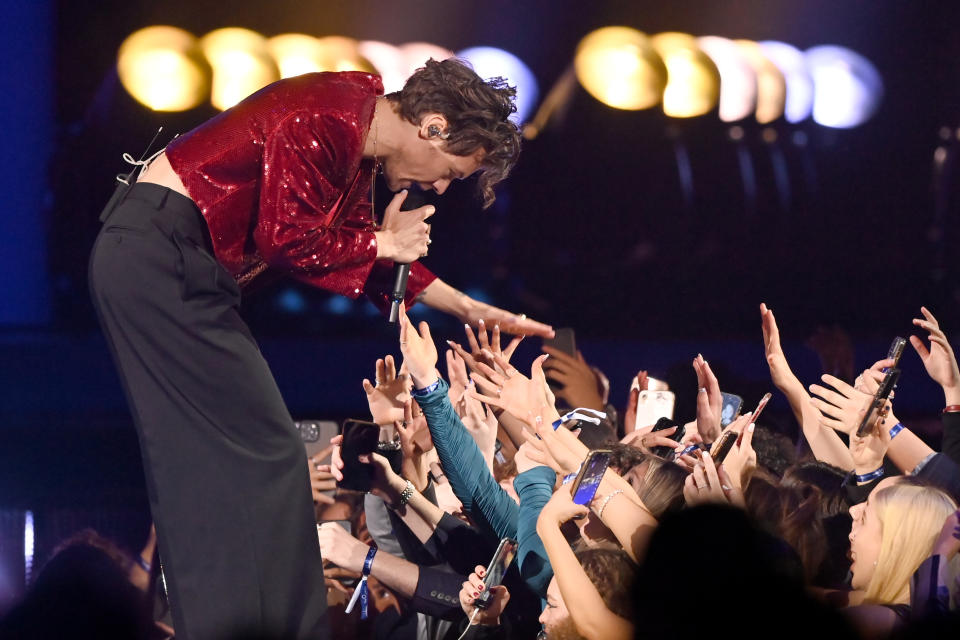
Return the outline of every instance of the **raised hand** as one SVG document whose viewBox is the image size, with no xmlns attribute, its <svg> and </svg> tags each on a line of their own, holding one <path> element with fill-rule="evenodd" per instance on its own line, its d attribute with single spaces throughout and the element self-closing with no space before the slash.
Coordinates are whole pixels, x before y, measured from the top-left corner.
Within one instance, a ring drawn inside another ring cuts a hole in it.
<svg viewBox="0 0 960 640">
<path fill-rule="evenodd" d="M 334 504 L 335 500 L 323 492 L 336 489 L 336 479 L 331 469 L 331 465 L 323 462 L 331 456 L 334 446 L 335 445 L 331 445 L 308 459 L 308 464 L 313 500 L 317 504 Z"/>
<path fill-rule="evenodd" d="M 493 412 L 481 402 L 471 395 L 464 393 L 457 409 L 458 414 L 467 430 L 473 438 L 484 457 L 491 465 L 495 452 L 495 446 L 498 430 L 498 421 Z"/>
<path fill-rule="evenodd" d="M 481 319 L 478 323 L 478 328 L 476 336 L 468 323 L 463 326 L 470 351 L 468 352 L 458 343 L 451 341 L 446 342 L 464 360 L 471 370 L 477 370 L 477 363 L 481 362 L 501 373 L 506 372 L 500 369 L 492 357 L 488 355 L 499 356 L 508 364 L 517 347 L 525 336 L 521 335 L 515 336 L 505 348 L 501 348 L 501 333 L 499 323 L 495 324 L 488 338 L 485 321 Z"/>
<path fill-rule="evenodd" d="M 928 349 L 920 338 L 916 336 L 910 336 L 910 342 L 920 357 L 929 376 L 943 387 L 945 393 L 948 397 L 947 404 L 954 404 L 960 396 L 960 372 L 955 354 L 945 334 L 939 325 L 938 321 L 926 307 L 920 307 L 924 319 L 914 318 L 913 324 L 927 331 L 930 344 Z"/>
<path fill-rule="evenodd" d="M 765 355 L 770 370 L 771 378 L 775 386 L 782 391 L 791 386 L 801 384 L 790 368 L 782 349 L 778 327 L 772 309 L 768 309 L 765 304 L 761 303 L 760 308 Z"/>
<path fill-rule="evenodd" d="M 828 374 L 822 374 L 821 379 L 832 388 L 814 384 L 810 385 L 809 390 L 813 396 L 809 402 L 819 410 L 822 416 L 820 421 L 822 425 L 827 426 L 837 431 L 849 434 L 858 428 L 866 407 L 872 401 L 872 395 L 859 391 L 840 379 Z"/>
<path fill-rule="evenodd" d="M 718 469 L 708 451 L 703 453 L 700 460 L 694 468 L 693 472 L 685 480 L 683 493 L 688 506 L 713 502 L 744 507 L 743 493 L 735 486 L 722 464 Z"/>
<path fill-rule="evenodd" d="M 575 503 L 572 498 L 571 491 L 569 486 L 562 486 L 554 492 L 551 498 L 543 507 L 538 518 L 538 525 L 550 525 L 557 526 L 572 519 L 585 517 L 589 512 L 589 508 Z"/>
<path fill-rule="evenodd" d="M 401 303 L 399 316 L 400 330 L 400 346 L 404 359 L 404 364 L 415 382 L 422 388 L 431 384 L 438 379 L 436 368 L 438 353 L 430 332 L 429 325 L 425 322 L 420 322 L 419 331 L 413 327 L 406 312 L 405 305 Z"/>
<path fill-rule="evenodd" d="M 532 320 L 524 314 L 515 314 L 482 302 L 471 300 L 465 313 L 461 314 L 460 319 L 470 326 L 479 326 L 479 321 L 483 320 L 486 325 L 495 325 L 499 324 L 502 331 L 508 333 L 518 335 L 531 335 L 550 338 L 555 336 L 553 328 L 549 325 Z"/>
<path fill-rule="evenodd" d="M 433 447 L 426 419 L 422 414 L 413 410 L 415 404 L 411 399 L 405 403 L 403 420 L 395 422 L 394 426 L 399 436 L 403 456 L 402 467 L 404 476 L 413 482 L 418 491 L 423 491 L 427 484 L 427 474 L 428 468 L 424 461 L 423 455 Z"/>
<path fill-rule="evenodd" d="M 466 389 L 470 382 L 464 359 L 452 349 L 448 349 L 445 353 L 447 368 L 447 374 L 449 385 L 448 396 L 452 406 L 457 407 L 461 400 Z"/>
<path fill-rule="evenodd" d="M 559 417 L 548 394 L 546 382 L 542 367 L 543 361 L 549 356 L 543 355 L 534 360 L 531 370 L 531 378 L 526 377 L 500 357 L 492 356 L 496 363 L 506 372 L 502 374 L 482 363 L 477 363 L 478 371 L 470 375 L 482 393 L 468 389 L 467 393 L 490 406 L 501 408 L 520 420 L 527 420 L 528 415 L 541 415 L 544 421 L 552 422 Z"/>
<path fill-rule="evenodd" d="M 499 625 L 499 618 L 510 599 L 510 595 L 507 589 L 502 585 L 493 586 L 490 590 L 491 597 L 486 608 L 478 610 L 473 604 L 485 588 L 483 584 L 483 579 L 486 573 L 485 567 L 478 565 L 463 584 L 459 596 L 460 603 L 463 610 L 474 625 Z"/>
<path fill-rule="evenodd" d="M 862 475 L 878 469 L 882 464 L 891 441 L 888 430 L 883 423 L 884 412 L 883 411 L 874 424 L 871 431 L 864 436 L 857 435 L 855 426 L 850 434 L 849 449 L 856 473 Z M 861 422 L 866 412 L 866 407 L 863 407 L 856 419 L 857 426 Z"/>
<path fill-rule="evenodd" d="M 752 412 L 739 417 L 729 425 L 725 431 L 730 431 L 740 434 L 737 440 L 728 453 L 722 465 L 728 473 L 733 486 L 742 491 L 746 486 L 757 465 L 757 455 L 751 444 L 755 427 L 751 420 Z"/>
<path fill-rule="evenodd" d="M 561 389 L 556 391 L 556 395 L 566 402 L 569 407 L 580 407 L 603 410 L 604 406 L 603 398 L 599 389 L 597 376 L 584 359 L 580 352 L 574 357 L 562 351 L 545 345 L 542 350 L 552 356 L 544 365 L 546 378 L 562 385 Z"/>
<path fill-rule="evenodd" d="M 410 381 L 408 375 L 402 373 L 398 376 L 393 356 L 388 354 L 385 358 L 376 360 L 375 371 L 376 386 L 372 385 L 368 379 L 364 379 L 362 384 L 365 392 L 368 406 L 374 422 L 380 425 L 388 425 L 403 418 L 403 405 L 405 400 L 409 399 Z"/>
<path fill-rule="evenodd" d="M 696 372 L 698 385 L 697 406 L 697 431 L 704 442 L 712 443 L 720 436 L 721 428 L 722 397 L 717 379 L 709 365 L 699 353 L 693 361 L 693 366 Z"/>
</svg>

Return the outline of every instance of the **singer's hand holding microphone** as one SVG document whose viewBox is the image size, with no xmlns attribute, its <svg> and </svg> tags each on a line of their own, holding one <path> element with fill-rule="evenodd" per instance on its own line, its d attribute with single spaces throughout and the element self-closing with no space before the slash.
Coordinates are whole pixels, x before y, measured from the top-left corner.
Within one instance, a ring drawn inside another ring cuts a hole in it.
<svg viewBox="0 0 960 640">
<path fill-rule="evenodd" d="M 430 225 L 425 222 L 436 210 L 432 204 L 413 209 L 401 211 L 401 208 L 409 193 L 405 189 L 395 195 L 385 210 L 383 223 L 380 230 L 376 234 L 378 250 L 377 258 L 393 260 L 398 263 L 408 264 L 426 256 L 430 239 Z"/>
</svg>

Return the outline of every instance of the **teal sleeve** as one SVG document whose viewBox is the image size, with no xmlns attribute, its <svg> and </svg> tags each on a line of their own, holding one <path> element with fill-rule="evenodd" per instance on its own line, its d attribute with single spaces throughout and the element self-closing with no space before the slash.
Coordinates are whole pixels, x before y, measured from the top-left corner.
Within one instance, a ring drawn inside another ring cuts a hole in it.
<svg viewBox="0 0 960 640">
<path fill-rule="evenodd" d="M 543 544 L 536 530 L 537 520 L 541 510 L 551 497 L 557 474 L 547 466 L 537 466 L 518 475 L 514 481 L 514 486 L 520 498 L 519 515 L 517 525 L 518 559 L 521 575 L 534 592 L 545 598 L 548 585 L 553 576 L 553 572 Z"/>
<path fill-rule="evenodd" d="M 517 538 L 518 506 L 494 479 L 488 468 L 481 452 L 449 402 L 447 383 L 441 379 L 438 387 L 427 395 L 414 397 L 423 411 L 442 466 L 455 494 L 472 520 L 485 530 L 492 533 L 498 538 Z"/>
</svg>

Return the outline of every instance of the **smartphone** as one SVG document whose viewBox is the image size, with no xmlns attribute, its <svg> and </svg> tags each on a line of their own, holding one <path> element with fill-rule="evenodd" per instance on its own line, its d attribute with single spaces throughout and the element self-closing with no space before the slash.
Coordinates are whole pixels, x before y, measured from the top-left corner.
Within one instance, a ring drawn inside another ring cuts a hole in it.
<svg viewBox="0 0 960 640">
<path fill-rule="evenodd" d="M 665 436 L 679 443 L 685 433 L 685 426 L 679 424 L 671 418 L 661 417 L 653 427 L 652 432 L 662 431 L 677 426 L 677 430 L 671 435 Z M 651 453 L 659 457 L 665 458 L 673 452 L 673 449 L 664 445 L 652 447 Z"/>
<path fill-rule="evenodd" d="M 727 431 L 721 435 L 721 438 L 714 444 L 712 455 L 715 465 L 720 465 L 727 456 L 738 438 L 737 432 L 733 431 Z"/>
<path fill-rule="evenodd" d="M 502 538 L 494 555 L 487 567 L 483 582 L 484 588 L 473 604 L 478 608 L 485 609 L 490 605 L 490 589 L 501 584 L 505 574 L 516 555 L 518 544 L 516 540 L 509 538 Z"/>
<path fill-rule="evenodd" d="M 589 453 L 573 483 L 571 491 L 574 503 L 581 505 L 588 505 L 595 495 L 600 483 L 609 464 L 612 453 L 610 450 L 594 450 Z"/>
<path fill-rule="evenodd" d="M 738 417 L 742 408 L 743 400 L 740 396 L 733 394 L 721 392 L 722 399 L 721 422 L 721 427 L 725 427 Z"/>
<path fill-rule="evenodd" d="M 762 397 L 750 418 L 750 422 L 756 424 L 759 418 L 772 396 L 772 394 L 768 392 Z M 746 431 L 745 427 L 740 433 L 737 442 L 738 445 L 742 443 L 743 435 Z"/>
<path fill-rule="evenodd" d="M 653 425 L 662 417 L 673 419 L 675 399 L 673 392 L 667 391 L 659 391 L 641 390 L 638 397 L 637 410 L 635 425 L 635 429 L 646 427 Z"/>
<path fill-rule="evenodd" d="M 652 391 L 669 391 L 669 385 L 664 381 L 648 376 L 647 379 L 647 390 Z M 631 390 L 635 389 L 639 389 L 639 381 L 636 375 L 634 376 L 631 383 Z"/>
<path fill-rule="evenodd" d="M 343 439 L 341 447 L 341 454 L 344 464 L 342 471 L 343 480 L 338 483 L 339 488 L 366 492 L 370 490 L 374 470 L 372 465 L 359 462 L 358 456 L 373 453 L 376 449 L 379 439 L 380 427 L 376 423 L 358 420 L 345 420 L 342 431 Z"/>
<path fill-rule="evenodd" d="M 880 412 L 883 408 L 890 394 L 895 387 L 900 375 L 901 370 L 895 367 L 887 370 L 884 377 L 876 393 L 871 401 L 865 416 L 858 428 L 856 433 L 859 437 L 863 437 L 870 433 Z"/>
<path fill-rule="evenodd" d="M 555 330 L 555 338 L 544 338 L 543 345 L 550 347 L 577 358 L 577 353 L 574 330 L 571 328 L 559 328 Z"/>
<path fill-rule="evenodd" d="M 298 431 L 305 446 L 308 458 L 315 455 L 330 445 L 330 439 L 339 434 L 339 427 L 337 422 L 328 420 L 301 420 L 294 423 Z"/>
<path fill-rule="evenodd" d="M 894 359 L 894 367 L 897 367 L 906 345 L 907 341 L 902 337 L 898 336 L 894 338 L 888 351 L 887 359 Z M 884 373 L 889 369 L 884 367 L 883 371 Z"/>
</svg>

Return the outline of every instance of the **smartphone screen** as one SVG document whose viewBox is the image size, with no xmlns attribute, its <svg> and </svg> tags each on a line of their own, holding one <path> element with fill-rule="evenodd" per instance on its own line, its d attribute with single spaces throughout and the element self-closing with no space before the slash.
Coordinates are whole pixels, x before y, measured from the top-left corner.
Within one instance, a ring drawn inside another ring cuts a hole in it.
<svg viewBox="0 0 960 640">
<path fill-rule="evenodd" d="M 372 465 L 359 462 L 358 456 L 375 452 L 379 437 L 380 427 L 375 423 L 357 420 L 346 420 L 343 426 L 343 439 L 341 454 L 344 463 L 343 474 L 343 480 L 338 483 L 338 487 L 359 491 L 369 491 L 371 487 L 373 469 Z"/>
<path fill-rule="evenodd" d="M 721 464 L 727 456 L 732 448 L 733 444 L 738 440 L 738 434 L 734 431 L 728 431 L 722 435 L 715 445 L 714 450 L 711 454 L 714 460 L 715 465 Z"/>
<path fill-rule="evenodd" d="M 721 392 L 722 399 L 721 420 L 721 427 L 725 427 L 738 417 L 742 408 L 743 400 L 740 396 L 733 394 Z"/>
<path fill-rule="evenodd" d="M 609 463 L 611 455 L 611 450 L 594 450 L 589 453 L 580 470 L 572 486 L 573 502 L 580 505 L 588 505 L 594 497 Z"/>
<path fill-rule="evenodd" d="M 635 429 L 647 427 L 656 424 L 661 417 L 673 418 L 674 411 L 675 397 L 671 391 L 653 391 L 647 390 L 639 392 L 637 406 Z"/>
<path fill-rule="evenodd" d="M 484 609 L 489 605 L 490 595 L 490 589 L 495 586 L 500 585 L 516 554 L 518 545 L 516 540 L 509 538 L 502 538 L 494 555 L 487 567 L 483 582 L 484 589 L 477 598 L 474 603 L 476 607 Z"/>
</svg>

